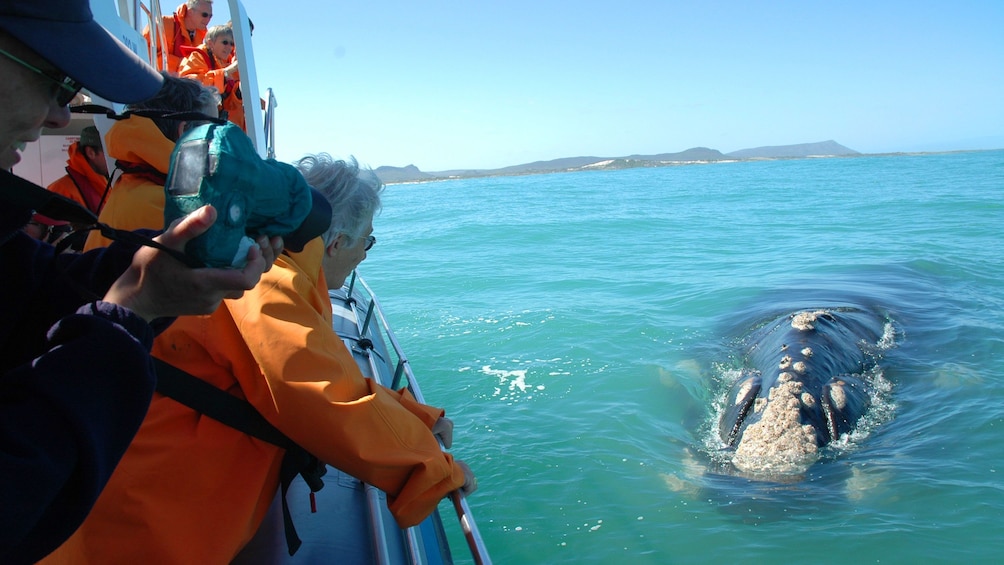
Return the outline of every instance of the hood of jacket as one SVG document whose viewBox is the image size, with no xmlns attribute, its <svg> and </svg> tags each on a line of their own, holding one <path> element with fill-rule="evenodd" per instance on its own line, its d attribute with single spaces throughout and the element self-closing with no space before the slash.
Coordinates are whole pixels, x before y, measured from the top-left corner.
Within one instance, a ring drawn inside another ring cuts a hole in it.
<svg viewBox="0 0 1004 565">
<path fill-rule="evenodd" d="M 137 116 L 132 116 L 125 120 L 119 121 L 112 125 L 105 137 L 106 148 L 107 154 L 114 159 L 134 163 L 146 164 L 165 174 L 169 171 L 170 159 L 175 143 L 166 137 L 151 119 Z"/>
<path fill-rule="evenodd" d="M 85 177 L 90 183 L 92 187 L 96 188 L 99 192 L 103 192 L 108 179 L 93 168 L 87 158 L 83 148 L 79 141 L 73 143 L 67 150 L 68 156 L 67 167 Z"/>
<path fill-rule="evenodd" d="M 275 262 L 289 265 L 293 265 L 305 275 L 312 282 L 315 287 L 319 287 L 325 282 L 323 278 L 323 271 L 321 268 L 324 251 L 323 239 L 319 237 L 312 240 L 306 244 L 301 252 L 295 253 L 285 253 Z M 323 291 L 324 298 L 327 298 L 327 290 L 325 287 Z"/>
</svg>

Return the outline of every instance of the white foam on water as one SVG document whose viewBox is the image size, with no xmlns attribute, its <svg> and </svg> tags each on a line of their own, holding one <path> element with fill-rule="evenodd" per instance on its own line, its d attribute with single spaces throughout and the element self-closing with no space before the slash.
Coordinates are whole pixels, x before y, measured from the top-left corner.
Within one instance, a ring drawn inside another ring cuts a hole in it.
<svg viewBox="0 0 1004 565">
<path fill-rule="evenodd" d="M 528 371 L 525 369 L 507 370 L 493 368 L 489 365 L 483 365 L 480 370 L 481 373 L 498 379 L 497 385 L 494 389 L 493 396 L 497 397 L 502 400 L 518 401 L 523 398 L 530 398 L 534 390 L 544 390 L 544 385 L 530 386 L 526 381 Z"/>
</svg>

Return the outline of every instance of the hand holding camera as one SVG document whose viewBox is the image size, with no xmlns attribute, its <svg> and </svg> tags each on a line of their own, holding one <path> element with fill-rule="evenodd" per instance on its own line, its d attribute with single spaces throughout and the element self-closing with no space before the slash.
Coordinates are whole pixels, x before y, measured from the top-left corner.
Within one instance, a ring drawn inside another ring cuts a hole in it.
<svg viewBox="0 0 1004 565">
<path fill-rule="evenodd" d="M 247 135 L 238 126 L 228 123 L 224 125 L 206 124 L 192 129 L 179 140 L 172 154 L 166 186 L 165 226 L 209 203 L 217 209 L 218 219 L 209 230 L 185 244 L 185 252 L 205 266 L 241 269 L 245 266 L 249 249 L 256 244 L 253 238 L 282 236 L 288 249 L 299 251 L 310 240 L 322 234 L 330 225 L 331 211 L 325 199 L 310 188 L 294 166 L 270 159 L 265 161 L 259 157 Z"/>
</svg>

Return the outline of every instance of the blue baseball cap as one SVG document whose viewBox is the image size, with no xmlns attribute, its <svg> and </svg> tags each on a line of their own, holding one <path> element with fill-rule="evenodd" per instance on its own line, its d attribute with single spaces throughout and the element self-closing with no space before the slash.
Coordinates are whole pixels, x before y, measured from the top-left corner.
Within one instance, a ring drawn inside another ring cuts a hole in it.
<svg viewBox="0 0 1004 565">
<path fill-rule="evenodd" d="M 26 45 L 56 67 L 96 95 L 114 102 L 127 103 L 139 102 L 150 98 L 158 92 L 163 80 L 156 71 L 94 20 L 87 0 L 0 0 L 0 28 Z"/>
</svg>

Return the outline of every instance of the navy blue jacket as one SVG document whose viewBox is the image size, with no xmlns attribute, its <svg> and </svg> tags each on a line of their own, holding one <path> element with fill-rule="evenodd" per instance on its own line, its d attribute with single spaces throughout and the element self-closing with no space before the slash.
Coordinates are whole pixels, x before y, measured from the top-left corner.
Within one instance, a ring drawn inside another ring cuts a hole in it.
<svg viewBox="0 0 1004 565">
<path fill-rule="evenodd" d="M 29 237 L 18 229 L 28 221 L 31 213 L 0 199 L 0 563 L 33 563 L 56 548 L 82 523 L 143 420 L 154 390 L 155 376 L 149 352 L 154 335 L 152 327 L 128 309 L 98 300 L 130 263 L 136 247 L 118 244 L 82 255 L 56 254 L 54 249 Z"/>
</svg>

